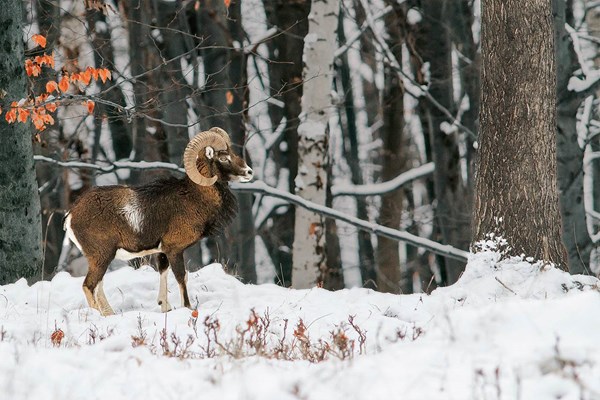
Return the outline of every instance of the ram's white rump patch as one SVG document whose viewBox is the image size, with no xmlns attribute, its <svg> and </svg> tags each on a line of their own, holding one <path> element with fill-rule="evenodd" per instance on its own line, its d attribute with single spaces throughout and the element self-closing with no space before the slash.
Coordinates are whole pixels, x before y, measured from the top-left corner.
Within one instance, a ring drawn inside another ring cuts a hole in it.
<svg viewBox="0 0 600 400">
<path fill-rule="evenodd" d="M 135 193 L 134 192 L 128 203 L 122 208 L 122 212 L 124 216 L 127 220 L 130 225 L 135 232 L 141 232 L 143 220 L 143 213 L 141 208 L 137 200 Z"/>
<path fill-rule="evenodd" d="M 67 237 L 76 245 L 79 250 L 83 252 L 80 244 L 71 228 L 71 221 L 72 215 L 68 214 L 65 219 L 63 227 L 63 229 L 66 233 Z"/>
</svg>

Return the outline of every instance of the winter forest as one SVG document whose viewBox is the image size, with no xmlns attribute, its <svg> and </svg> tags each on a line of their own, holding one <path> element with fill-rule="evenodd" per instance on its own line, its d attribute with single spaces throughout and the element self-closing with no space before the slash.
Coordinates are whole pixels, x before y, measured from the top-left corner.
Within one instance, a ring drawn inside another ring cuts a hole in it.
<svg viewBox="0 0 600 400">
<path fill-rule="evenodd" d="M 600 346 L 592 333 L 600 329 L 600 84 L 600 1 L 582 0 L 8 0 L 0 7 L 0 399 L 191 399 L 200 397 L 230 399 L 600 399 Z"/>
</svg>

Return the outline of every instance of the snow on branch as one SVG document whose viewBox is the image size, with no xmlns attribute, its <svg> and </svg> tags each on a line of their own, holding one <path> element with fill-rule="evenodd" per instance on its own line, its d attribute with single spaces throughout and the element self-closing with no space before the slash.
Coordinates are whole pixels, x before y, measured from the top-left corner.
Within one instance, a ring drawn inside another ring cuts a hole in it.
<svg viewBox="0 0 600 400">
<path fill-rule="evenodd" d="M 102 166 L 94 164 L 78 161 L 62 161 L 39 155 L 34 155 L 34 162 L 43 162 L 57 165 L 68 168 L 74 168 L 91 169 L 96 171 L 101 174 L 113 173 L 115 170 L 122 169 L 150 170 L 157 169 L 163 169 L 175 171 L 182 173 L 185 173 L 184 169 L 174 164 L 165 162 L 151 162 L 141 161 L 137 162 L 127 161 L 116 161 L 106 166 Z"/>
<path fill-rule="evenodd" d="M 465 262 L 467 261 L 468 256 L 468 252 L 456 248 L 448 245 L 444 245 L 428 239 L 417 236 L 407 232 L 394 229 L 354 217 L 331 208 L 313 203 L 293 194 L 268 186 L 263 182 L 257 181 L 255 182 L 242 184 L 236 183 L 231 183 L 231 189 L 237 192 L 244 193 L 258 193 L 282 199 L 313 212 L 348 223 L 360 229 L 377 235 L 386 237 L 395 240 L 405 242 L 417 247 L 423 248 L 439 255 Z"/>
<path fill-rule="evenodd" d="M 577 31 L 568 24 L 565 24 L 565 30 L 570 35 L 573 45 L 574 50 L 584 78 L 582 79 L 573 75 L 569 80 L 567 87 L 568 90 L 585 95 L 593 91 L 600 82 L 600 70 L 591 70 L 587 64 L 580 41 L 580 36 Z"/>
<path fill-rule="evenodd" d="M 395 240 L 405 242 L 417 247 L 425 249 L 442 256 L 466 262 L 468 257 L 468 252 L 424 238 L 419 237 L 404 231 L 397 230 L 351 216 L 340 212 L 331 208 L 319 205 L 287 192 L 269 186 L 263 182 L 257 181 L 243 184 L 235 183 L 230 184 L 232 190 L 241 193 L 256 193 L 277 198 L 331 218 L 346 222 L 362 230 Z M 129 161 L 115 162 L 107 166 L 103 166 L 77 161 L 62 161 L 43 156 L 35 155 L 33 161 L 48 163 L 68 168 L 76 168 L 93 169 L 100 173 L 111 173 L 118 169 L 164 169 L 184 173 L 183 169 L 172 163 L 158 162 L 133 162 Z"/>
<path fill-rule="evenodd" d="M 332 196 L 365 196 L 380 195 L 391 192 L 399 188 L 408 182 L 433 173 L 435 166 L 433 162 L 430 162 L 407 171 L 388 181 L 376 184 L 362 185 L 357 185 L 337 184 L 332 186 L 331 190 Z"/>
</svg>

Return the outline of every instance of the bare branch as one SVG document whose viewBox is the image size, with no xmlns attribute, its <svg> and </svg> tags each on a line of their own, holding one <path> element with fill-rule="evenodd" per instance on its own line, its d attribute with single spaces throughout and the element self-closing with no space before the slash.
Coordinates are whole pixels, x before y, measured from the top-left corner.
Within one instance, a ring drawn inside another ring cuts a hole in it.
<svg viewBox="0 0 600 400">
<path fill-rule="evenodd" d="M 331 194 L 334 196 L 367 196 L 380 195 L 394 191 L 410 181 L 426 176 L 434 172 L 435 166 L 433 162 L 430 162 L 410 170 L 399 175 L 393 179 L 382 183 L 365 185 L 347 185 L 343 184 L 333 185 L 331 189 Z"/>
<path fill-rule="evenodd" d="M 260 181 L 242 184 L 234 183 L 230 184 L 232 190 L 242 193 L 258 193 L 282 199 L 316 213 L 348 223 L 362 230 L 395 240 L 405 242 L 418 247 L 423 248 L 443 256 L 461 261 L 466 262 L 468 258 L 468 252 L 446 245 L 441 244 L 428 239 L 419 237 L 404 231 L 397 230 L 357 218 L 340 212 L 331 208 L 319 205 L 287 192 L 273 188 Z"/>
</svg>

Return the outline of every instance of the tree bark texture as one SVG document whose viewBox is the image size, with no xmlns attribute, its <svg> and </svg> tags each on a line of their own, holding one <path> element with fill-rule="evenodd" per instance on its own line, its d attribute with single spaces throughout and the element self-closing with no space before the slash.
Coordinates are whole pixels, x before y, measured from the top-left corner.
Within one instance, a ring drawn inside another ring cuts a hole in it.
<svg viewBox="0 0 600 400">
<path fill-rule="evenodd" d="M 42 261 L 40 204 L 34 170 L 31 129 L 29 124 L 8 124 L 2 116 L 0 123 L 0 284 L 10 283 L 22 277 L 33 278 L 39 273 Z M 4 3 L 0 9 L 0 88 L 2 109 L 6 110 L 12 101 L 17 101 L 25 96 L 26 81 L 24 67 L 24 53 L 22 35 L 22 3 L 18 1 Z"/>
<path fill-rule="evenodd" d="M 332 105 L 331 93 L 332 89 L 334 53 L 336 45 L 337 20 L 339 9 L 339 0 L 325 0 L 313 2 L 309 18 L 309 31 L 305 40 L 302 109 L 298 131 L 298 174 L 295 181 L 297 194 L 306 199 L 322 205 L 326 205 L 327 171 L 329 161 L 328 152 L 328 123 Z M 326 230 L 324 216 L 302 209 L 297 209 L 295 218 L 293 256 L 292 288 L 308 288 L 323 282 L 328 272 L 325 243 Z"/>
<path fill-rule="evenodd" d="M 470 227 L 472 204 L 472 183 L 468 180 L 464 181 L 459 146 L 458 132 L 446 133 L 442 128 L 442 123 L 451 123 L 440 109 L 431 105 L 427 100 L 422 100 L 424 109 L 424 126 L 428 133 L 431 145 L 432 158 L 436 166 L 434 173 L 434 189 L 436 202 L 435 217 L 441 233 L 443 242 L 462 249 L 467 249 L 471 239 Z M 453 1 L 445 0 L 431 0 L 423 2 L 424 17 L 417 43 L 418 48 L 422 55 L 423 61 L 428 62 L 430 71 L 429 92 L 443 107 L 455 116 L 457 107 L 453 98 L 452 61 L 452 34 L 444 16 L 450 13 L 455 5 Z M 443 263 L 443 273 L 446 285 L 454 283 L 463 271 L 465 265 L 455 260 L 445 259 Z"/>
<path fill-rule="evenodd" d="M 510 246 L 507 252 L 513 255 L 523 255 L 554 264 L 564 269 L 567 264 L 566 253 L 562 241 L 562 231 L 557 182 L 556 137 L 556 72 L 551 1 L 545 0 L 533 0 L 526 2 L 515 0 L 483 0 L 482 5 L 482 59 L 479 163 L 477 173 L 473 223 L 474 231 L 474 242 L 485 239 L 487 234 L 494 233 L 505 238 Z"/>
</svg>

